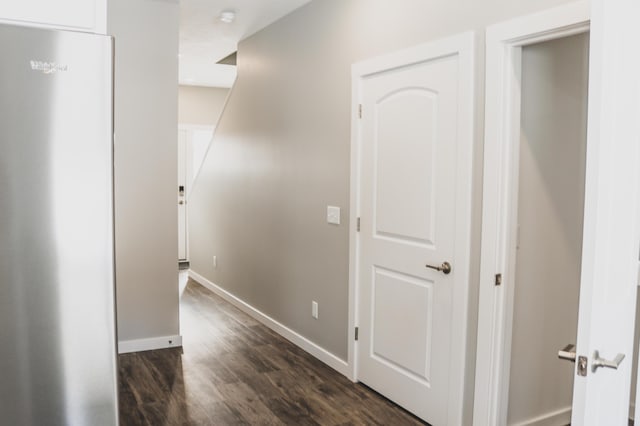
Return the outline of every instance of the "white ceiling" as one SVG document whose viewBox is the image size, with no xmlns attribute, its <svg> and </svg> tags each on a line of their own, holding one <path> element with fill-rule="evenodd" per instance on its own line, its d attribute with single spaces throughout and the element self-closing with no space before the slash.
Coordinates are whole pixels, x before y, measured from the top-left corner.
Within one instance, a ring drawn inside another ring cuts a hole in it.
<svg viewBox="0 0 640 426">
<path fill-rule="evenodd" d="M 235 66 L 215 64 L 220 60 L 237 50 L 238 42 L 262 29 L 311 0 L 181 0 L 180 8 L 179 84 L 219 87 L 231 87 L 235 78 Z M 220 12 L 230 9 L 236 13 L 235 22 L 228 24 L 219 20 Z"/>
</svg>

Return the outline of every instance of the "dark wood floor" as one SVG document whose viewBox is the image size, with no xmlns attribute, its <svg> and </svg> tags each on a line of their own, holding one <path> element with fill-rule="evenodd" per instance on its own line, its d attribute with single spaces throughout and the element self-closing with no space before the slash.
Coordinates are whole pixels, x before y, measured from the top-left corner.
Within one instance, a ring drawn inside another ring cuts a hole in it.
<svg viewBox="0 0 640 426">
<path fill-rule="evenodd" d="M 392 425 L 416 425 L 424 423 L 363 385 L 355 384 L 204 288 L 189 280 L 183 294 L 181 304 L 181 325 L 184 342 L 182 349 L 170 349 L 120 355 L 120 419 L 122 425 Z"/>
</svg>

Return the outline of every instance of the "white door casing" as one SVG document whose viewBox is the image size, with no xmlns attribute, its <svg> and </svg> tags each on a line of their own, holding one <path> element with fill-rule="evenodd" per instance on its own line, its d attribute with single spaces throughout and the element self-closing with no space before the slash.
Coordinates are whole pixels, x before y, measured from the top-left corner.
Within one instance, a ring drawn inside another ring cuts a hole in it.
<svg viewBox="0 0 640 426">
<path fill-rule="evenodd" d="M 636 0 L 592 0 L 589 99 L 584 230 L 582 272 L 578 326 L 577 354 L 588 358 L 587 375 L 575 377 L 572 424 L 589 425 L 626 425 L 628 420 L 636 304 L 638 255 L 640 243 L 640 100 L 640 57 L 638 50 L 640 35 L 640 3 Z M 612 360 L 620 353 L 626 356 L 617 370 L 606 368 L 592 369 L 596 350 L 603 359 Z"/>
<path fill-rule="evenodd" d="M 471 174 L 473 143 L 473 33 L 468 33 L 355 64 L 353 68 L 353 94 L 354 110 L 359 115 L 354 119 L 352 146 L 352 211 L 360 220 L 360 233 L 352 220 L 351 299 L 350 319 L 360 327 L 357 348 L 350 342 L 349 360 L 355 366 L 353 378 L 362 381 L 434 425 L 461 424 L 462 414 L 468 298 L 471 206 Z M 449 275 L 425 267 L 426 262 L 437 267 L 447 260 L 454 268 Z"/>
<path fill-rule="evenodd" d="M 473 425 L 506 425 L 507 418 L 514 297 L 515 264 L 516 260 L 519 158 L 521 98 L 520 94 L 521 68 L 521 51 L 524 46 L 585 32 L 589 30 L 589 2 L 581 1 L 491 26 L 486 30 L 486 69 L 485 124 L 481 261 Z M 501 283 L 496 285 L 498 278 Z"/>
</svg>

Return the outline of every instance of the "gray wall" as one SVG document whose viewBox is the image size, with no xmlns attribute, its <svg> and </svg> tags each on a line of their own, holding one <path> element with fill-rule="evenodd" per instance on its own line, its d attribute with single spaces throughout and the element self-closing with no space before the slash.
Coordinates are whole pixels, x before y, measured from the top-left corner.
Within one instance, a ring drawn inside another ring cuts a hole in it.
<svg viewBox="0 0 640 426">
<path fill-rule="evenodd" d="M 522 109 L 518 223 L 520 227 L 516 272 L 508 424 L 514 424 L 571 406 L 574 372 L 574 363 L 557 359 L 557 351 L 569 343 L 576 343 L 582 247 L 586 145 L 589 35 L 581 35 L 525 47 L 522 54 Z"/>
<path fill-rule="evenodd" d="M 178 95 L 178 122 L 181 124 L 216 125 L 221 114 L 229 91 L 227 88 L 220 88 L 180 85 Z"/>
<path fill-rule="evenodd" d="M 477 141 L 475 179 L 472 306 L 476 305 L 479 250 L 483 98 L 483 32 L 486 26 L 515 16 L 561 4 L 565 0 L 460 0 L 454 1 L 397 0 L 314 0 L 309 4 L 241 43 L 238 58 L 238 76 L 190 201 L 190 248 L 192 269 L 265 313 L 342 358 L 347 357 L 349 175 L 350 171 L 351 64 L 376 55 L 469 30 L 477 30 Z M 327 204 L 342 206 L 343 225 L 338 227 L 326 225 L 325 217 Z M 311 319 L 311 299 L 320 303 L 320 320 Z M 470 334 L 470 347 L 475 347 L 475 328 L 474 324 Z M 212 268 L 211 255 L 218 255 L 218 268 Z"/>
<path fill-rule="evenodd" d="M 178 301 L 176 180 L 177 172 L 177 98 L 178 4 L 171 2 L 140 0 L 109 0 L 108 17 L 108 33 L 115 36 L 115 219 L 117 307 L 119 340 L 123 341 L 179 334 Z"/>
</svg>

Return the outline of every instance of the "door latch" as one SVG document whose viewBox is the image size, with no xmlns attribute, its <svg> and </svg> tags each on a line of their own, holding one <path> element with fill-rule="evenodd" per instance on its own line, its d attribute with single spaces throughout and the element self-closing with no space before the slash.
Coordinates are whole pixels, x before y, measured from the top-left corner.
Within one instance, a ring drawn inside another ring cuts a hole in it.
<svg viewBox="0 0 640 426">
<path fill-rule="evenodd" d="M 577 375 L 582 376 L 586 376 L 587 374 L 588 358 L 584 356 L 577 356 L 575 349 L 575 345 L 569 344 L 562 349 L 563 350 L 558 351 L 558 357 L 561 359 L 567 360 L 572 362 L 576 362 L 577 357 Z"/>
<path fill-rule="evenodd" d="M 566 345 L 562 350 L 558 351 L 558 357 L 561 359 L 568 360 L 572 362 L 576 362 L 576 358 L 575 345 L 571 344 Z"/>
<path fill-rule="evenodd" d="M 579 356 L 578 359 L 577 371 L 577 375 L 582 376 L 587 376 L 587 374 L 588 358 L 584 356 Z"/>
</svg>

